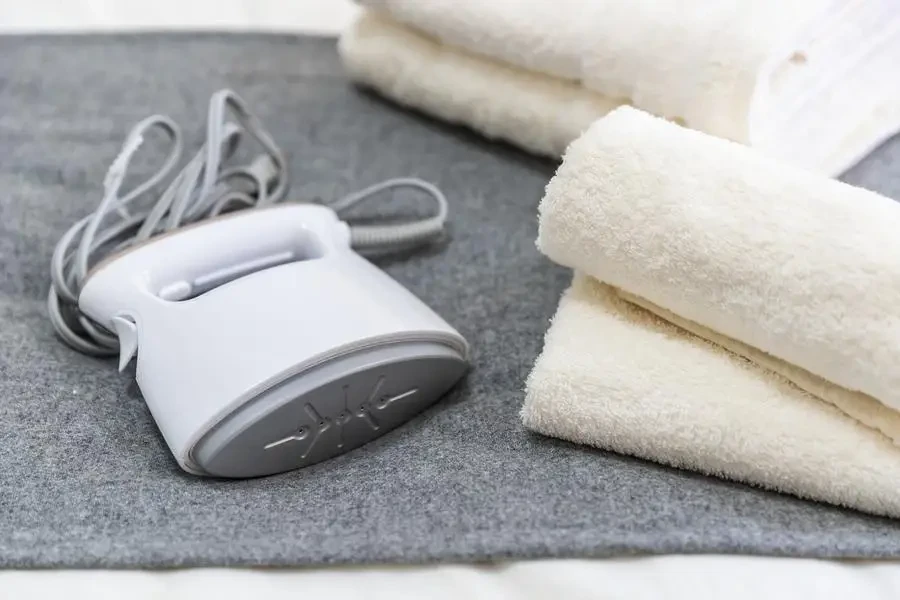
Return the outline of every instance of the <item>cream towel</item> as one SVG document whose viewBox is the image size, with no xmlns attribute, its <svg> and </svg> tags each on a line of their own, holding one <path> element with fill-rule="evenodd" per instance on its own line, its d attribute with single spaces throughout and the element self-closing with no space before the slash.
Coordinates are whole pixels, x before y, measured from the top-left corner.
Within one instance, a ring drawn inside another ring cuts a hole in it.
<svg viewBox="0 0 900 600">
<path fill-rule="evenodd" d="M 469 126 L 489 137 L 514 143 L 536 154 L 560 156 L 571 141 L 578 137 L 590 123 L 616 107 L 618 103 L 586 90 L 576 83 L 557 79 L 456 51 L 375 13 L 363 13 L 361 17 L 339 40 L 339 49 L 346 69 L 352 79 L 368 85 L 405 106 L 415 108 L 452 123 Z"/>
<path fill-rule="evenodd" d="M 522 146 L 534 152 L 556 156 L 595 119 L 624 102 L 703 131 L 751 145 L 791 163 L 832 176 L 851 166 L 873 147 L 900 128 L 900 81 L 893 72 L 900 55 L 900 18 L 894 0 L 824 1 L 733 0 L 711 3 L 706 0 L 508 0 L 497 2 L 474 0 L 366 0 L 361 3 L 370 7 L 340 39 L 340 52 L 350 77 L 404 104 Z"/>
<path fill-rule="evenodd" d="M 900 381 L 900 204 L 871 192 L 788 167 L 740 145 L 678 126 L 625 106 L 597 122 L 570 147 L 541 204 L 539 248 L 553 260 L 582 272 L 561 304 L 529 383 L 523 419 L 527 427 L 548 434 L 873 512 L 900 516 L 900 489 L 892 475 L 899 467 L 900 417 Z"/>
<path fill-rule="evenodd" d="M 525 426 L 539 433 L 792 494 L 883 515 L 900 517 L 900 450 L 887 439 L 775 375 L 712 344 L 686 332 L 617 297 L 610 288 L 580 274 L 563 297 L 546 337 L 545 347 L 529 377 L 522 417 Z"/>
</svg>

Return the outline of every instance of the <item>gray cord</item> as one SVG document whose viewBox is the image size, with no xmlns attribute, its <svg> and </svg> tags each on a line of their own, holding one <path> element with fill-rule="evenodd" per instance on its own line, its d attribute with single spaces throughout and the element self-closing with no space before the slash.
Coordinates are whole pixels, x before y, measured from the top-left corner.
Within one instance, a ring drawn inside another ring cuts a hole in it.
<svg viewBox="0 0 900 600">
<path fill-rule="evenodd" d="M 129 133 L 118 156 L 112 164 L 104 181 L 104 194 L 95 212 L 75 223 L 57 242 L 51 261 L 51 284 L 48 296 L 49 317 L 60 338 L 72 348 L 89 355 L 108 356 L 118 353 L 117 337 L 78 311 L 78 295 L 90 268 L 104 258 L 153 237 L 231 210 L 264 207 L 284 200 L 290 187 L 286 158 L 274 140 L 235 93 L 226 89 L 213 94 L 209 104 L 205 144 L 175 176 L 171 177 L 183 153 L 182 133 L 176 123 L 166 116 L 158 115 L 141 120 Z M 395 178 L 376 184 L 331 203 L 324 203 L 338 214 L 383 191 L 402 187 L 411 188 L 431 196 L 437 204 L 437 214 L 408 224 L 351 226 L 351 245 L 361 253 L 407 248 L 429 242 L 443 232 L 448 210 L 446 199 L 439 189 L 427 182 L 413 178 Z M 124 195 L 120 195 L 130 160 L 153 130 L 159 130 L 168 139 L 169 149 L 163 164 L 145 180 Z M 263 152 L 247 165 L 225 166 L 247 134 L 262 147 Z M 155 192 L 164 181 L 170 181 L 158 197 Z M 228 120 L 229 112 L 237 122 Z"/>
<path fill-rule="evenodd" d="M 434 216 L 408 223 L 388 225 L 358 225 L 351 228 L 351 245 L 362 253 L 387 249 L 394 249 L 406 246 L 415 246 L 433 239 L 442 233 L 448 212 L 448 204 L 442 192 L 431 183 L 415 178 L 394 178 L 370 186 L 327 205 L 338 213 L 348 209 L 387 190 L 405 187 L 421 191 L 431 196 L 437 202 L 437 212 Z"/>
</svg>

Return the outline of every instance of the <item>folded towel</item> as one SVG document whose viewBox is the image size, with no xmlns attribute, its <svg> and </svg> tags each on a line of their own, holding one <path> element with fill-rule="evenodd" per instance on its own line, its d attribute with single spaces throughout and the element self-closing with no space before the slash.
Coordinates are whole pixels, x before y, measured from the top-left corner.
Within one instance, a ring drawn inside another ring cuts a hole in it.
<svg viewBox="0 0 900 600">
<path fill-rule="evenodd" d="M 900 57 L 900 21 L 893 0 L 835 2 L 812 0 L 784 3 L 775 0 L 685 1 L 511 0 L 502 3 L 473 0 L 361 0 L 368 8 L 340 39 L 341 56 L 351 77 L 402 103 L 537 152 L 556 156 L 595 119 L 624 102 L 712 134 L 753 146 L 793 164 L 832 176 L 845 170 L 900 127 L 900 80 L 893 76 L 893 65 Z"/>
<path fill-rule="evenodd" d="M 490 138 L 508 141 L 536 154 L 560 156 L 571 141 L 579 136 L 588 125 L 617 106 L 616 102 L 589 91 L 575 83 L 515 68 L 452 49 L 375 13 L 365 12 L 339 40 L 339 49 L 344 65 L 351 78 L 369 86 L 405 106 L 415 108 L 452 123 L 471 127 Z"/>
<path fill-rule="evenodd" d="M 522 415 L 524 426 L 538 433 L 779 491 L 881 515 L 900 517 L 900 450 L 886 438 L 774 374 L 662 320 L 648 312 L 620 299 L 610 288 L 587 276 L 577 275 L 571 288 L 564 294 L 545 341 L 544 348 L 529 377 Z"/>
<path fill-rule="evenodd" d="M 874 483 L 891 480 L 882 469 L 900 469 L 900 435 L 900 216 L 900 204 L 871 192 L 789 167 L 741 145 L 681 127 L 632 108 L 621 107 L 599 121 L 571 145 L 541 204 L 538 247 L 552 259 L 603 284 L 577 283 L 564 300 L 530 380 L 523 418 L 527 426 L 539 431 L 884 514 L 900 514 L 900 487 Z M 561 366 L 574 354 L 586 355 L 566 367 Z M 577 327 L 576 313 L 592 326 Z"/>
</svg>

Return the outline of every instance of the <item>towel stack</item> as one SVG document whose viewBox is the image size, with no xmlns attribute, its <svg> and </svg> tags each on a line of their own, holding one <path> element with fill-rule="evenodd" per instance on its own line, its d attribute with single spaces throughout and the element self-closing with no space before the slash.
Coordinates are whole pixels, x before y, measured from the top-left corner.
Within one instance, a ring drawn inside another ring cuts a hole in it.
<svg viewBox="0 0 900 600">
<path fill-rule="evenodd" d="M 341 55 L 350 76 L 398 102 L 542 154 L 560 156 L 568 144 L 586 130 L 591 123 L 619 105 L 628 104 L 695 129 L 752 146 L 769 155 L 829 176 L 841 173 L 900 127 L 900 81 L 893 68 L 900 59 L 900 19 L 895 0 L 721 0 L 499 0 L 358 0 L 366 9 L 340 40 Z"/>
<path fill-rule="evenodd" d="M 540 207 L 539 248 L 551 259 L 576 271 L 574 282 L 563 298 L 529 381 L 522 417 L 526 426 L 542 433 L 878 514 L 900 516 L 900 274 L 900 204 L 883 196 L 782 164 L 741 145 L 684 128 L 628 107 L 611 112 L 571 145 Z"/>
<path fill-rule="evenodd" d="M 877 514 L 900 515 L 900 203 L 833 180 L 900 127 L 900 79 L 892 74 L 900 56 L 900 17 L 894 0 L 723 0 L 503 0 L 365 0 L 366 10 L 339 42 L 349 75 L 400 103 L 544 154 L 565 157 L 541 204 L 538 246 L 550 259 L 574 270 L 574 281 L 563 297 L 528 382 L 522 417 L 525 426 L 540 433 Z"/>
</svg>

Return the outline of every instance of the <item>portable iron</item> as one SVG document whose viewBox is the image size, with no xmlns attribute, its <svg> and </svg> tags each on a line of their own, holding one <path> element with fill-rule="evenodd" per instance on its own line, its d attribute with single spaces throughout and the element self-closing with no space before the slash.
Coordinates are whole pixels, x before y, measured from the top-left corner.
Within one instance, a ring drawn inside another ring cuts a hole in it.
<svg viewBox="0 0 900 600">
<path fill-rule="evenodd" d="M 152 241 L 99 266 L 86 280 L 78 300 L 83 313 L 119 335 L 122 368 L 137 351 L 136 378 L 145 400 L 179 465 L 193 473 L 237 478 L 264 475 L 306 466 L 350 450 L 399 425 L 443 395 L 465 373 L 467 350 L 464 338 L 412 294 L 349 247 L 349 229 L 329 208 L 310 205 L 285 205 L 212 219 Z"/>
<path fill-rule="evenodd" d="M 192 474 L 236 478 L 263 476 L 307 466 L 349 451 L 397 427 L 444 395 L 467 371 L 468 347 L 462 336 L 409 291 L 357 253 L 353 243 L 373 246 L 421 240 L 422 230 L 406 223 L 387 236 L 384 227 L 351 228 L 331 207 L 309 204 L 280 204 L 218 215 L 216 210 L 184 226 L 146 227 L 149 218 L 162 221 L 159 205 L 134 220 L 141 229 L 163 233 L 130 240 L 79 277 L 79 249 L 102 246 L 90 239 L 109 210 L 101 210 L 72 229 L 58 245 L 49 305 L 52 320 L 65 341 L 84 351 L 118 349 L 120 371 L 137 355 L 136 378 L 144 398 L 168 446 L 182 468 Z M 279 176 L 279 155 L 273 155 L 252 194 L 258 200 Z M 239 99 L 229 93 L 217 100 L 247 114 Z M 372 188 L 331 206 L 349 206 L 372 193 Z M 227 132 L 211 142 L 216 148 L 230 144 Z M 70 296 L 77 300 L 77 310 L 60 308 Z M 200 202 L 206 193 L 193 193 L 186 199 Z M 181 175 L 169 190 L 185 185 Z M 179 200 L 169 199 L 168 215 Z M 127 224 L 132 214 L 120 209 Z M 71 249 L 80 234 L 80 248 Z M 126 145 L 126 154 L 139 144 Z"/>
</svg>

